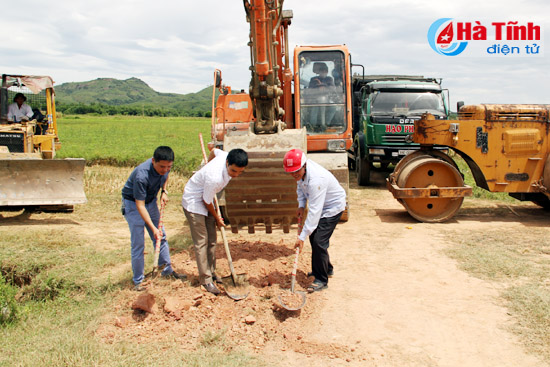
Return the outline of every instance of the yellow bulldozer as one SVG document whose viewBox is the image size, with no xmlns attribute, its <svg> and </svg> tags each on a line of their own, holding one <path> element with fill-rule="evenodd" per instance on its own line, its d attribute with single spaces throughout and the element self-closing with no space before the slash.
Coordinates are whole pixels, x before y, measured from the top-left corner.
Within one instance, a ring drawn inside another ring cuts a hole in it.
<svg viewBox="0 0 550 367">
<path fill-rule="evenodd" d="M 513 105 L 485 104 L 464 106 L 459 104 L 458 120 L 440 120 L 429 114 L 424 114 L 420 120 L 416 121 L 412 141 L 421 144 L 421 150 L 407 156 L 397 164 L 394 171 L 387 180 L 387 186 L 397 200 L 404 206 L 411 216 L 422 222 L 442 222 L 452 218 L 459 209 L 465 196 L 472 195 L 472 188 L 464 184 L 463 177 L 454 161 L 447 155 L 433 148 L 437 146 L 446 146 L 456 152 L 468 164 L 477 186 L 492 192 L 503 192 L 522 201 L 529 201 L 550 210 L 550 105 Z"/>
<path fill-rule="evenodd" d="M 54 159 L 61 146 L 58 135 L 53 80 L 47 76 L 15 75 L 3 74 L 0 92 L 0 211 L 18 211 L 24 209 L 28 212 L 38 211 L 61 212 L 72 212 L 75 204 L 82 204 L 87 202 L 83 187 L 83 176 L 85 160 L 80 158 Z"/>
</svg>

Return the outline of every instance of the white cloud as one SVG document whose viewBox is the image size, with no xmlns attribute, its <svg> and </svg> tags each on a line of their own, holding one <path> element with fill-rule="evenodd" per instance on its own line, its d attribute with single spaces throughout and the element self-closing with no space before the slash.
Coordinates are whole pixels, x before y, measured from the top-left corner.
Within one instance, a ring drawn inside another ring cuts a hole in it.
<svg viewBox="0 0 550 367">
<path fill-rule="evenodd" d="M 57 83 L 91 80 L 101 77 L 128 78 L 137 76 L 157 91 L 183 93 L 195 92 L 212 83 L 212 73 L 215 68 L 222 69 L 225 83 L 237 89 L 247 89 L 250 77 L 248 39 L 249 28 L 241 0 L 206 0 L 199 2 L 175 0 L 120 0 L 116 1 L 98 0 L 28 0 L 10 3 L 10 13 L 27 15 L 18 17 L 2 17 L 3 29 L 13 31 L 0 33 L 0 71 L 6 73 L 27 73 L 51 75 Z M 494 102 L 501 103 L 550 103 L 549 52 L 544 56 L 534 58 L 494 59 L 487 57 L 447 57 L 436 54 L 427 43 L 427 30 L 435 20 L 446 17 L 470 21 L 483 20 L 529 20 L 541 25 L 547 35 L 549 27 L 550 2 L 541 0 L 505 1 L 449 0 L 418 0 L 414 2 L 402 0 L 371 1 L 341 0 L 337 2 L 318 0 L 286 0 L 283 7 L 293 10 L 294 17 L 289 30 L 290 45 L 348 44 L 354 61 L 364 65 L 368 74 L 415 74 L 443 78 L 443 85 L 450 90 L 452 104 L 461 99 L 468 103 Z"/>
</svg>

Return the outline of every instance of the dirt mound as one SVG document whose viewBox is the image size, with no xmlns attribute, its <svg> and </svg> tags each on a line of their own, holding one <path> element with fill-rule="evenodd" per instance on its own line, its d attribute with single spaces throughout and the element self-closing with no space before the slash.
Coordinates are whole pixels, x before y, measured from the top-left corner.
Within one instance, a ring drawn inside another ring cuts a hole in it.
<svg viewBox="0 0 550 367">
<path fill-rule="evenodd" d="M 308 295 L 306 305 L 299 311 L 288 311 L 281 307 L 277 296 L 289 289 L 294 255 L 293 244 L 285 244 L 283 240 L 277 243 L 258 241 L 233 240 L 229 244 L 236 272 L 248 274 L 250 293 L 246 299 L 236 302 L 225 294 L 214 296 L 198 286 L 196 262 L 192 250 L 171 255 L 175 270 L 188 275 L 188 281 L 171 281 L 159 278 L 146 280 L 147 292 L 155 298 L 157 307 L 150 313 L 132 309 L 132 305 L 140 295 L 132 290 L 123 291 L 112 312 L 105 316 L 105 320 L 97 330 L 97 335 L 108 344 L 131 338 L 135 342 L 146 343 L 152 339 L 166 338 L 180 344 L 186 349 L 193 350 L 199 345 L 212 343 L 223 338 L 228 349 L 239 348 L 258 351 L 269 345 L 271 350 L 293 350 L 302 354 L 323 356 L 348 360 L 361 358 L 353 348 L 335 344 L 321 344 L 308 340 L 308 333 L 303 327 L 304 321 L 316 314 L 318 308 L 323 301 L 322 293 Z M 313 279 L 306 276 L 311 267 L 310 256 L 301 256 L 295 289 L 303 292 Z M 228 265 L 222 245 L 218 244 L 217 253 L 217 275 L 229 276 Z"/>
</svg>

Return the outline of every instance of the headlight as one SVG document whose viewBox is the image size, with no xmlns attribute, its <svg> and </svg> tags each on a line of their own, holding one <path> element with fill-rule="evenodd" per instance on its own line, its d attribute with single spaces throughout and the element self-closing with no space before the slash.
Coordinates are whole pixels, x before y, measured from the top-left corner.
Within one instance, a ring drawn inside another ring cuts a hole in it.
<svg viewBox="0 0 550 367">
<path fill-rule="evenodd" d="M 369 154 L 376 155 L 385 155 L 384 149 L 369 149 Z"/>
<path fill-rule="evenodd" d="M 333 140 L 328 140 L 327 145 L 327 149 L 330 151 L 345 151 L 346 147 L 345 140 L 343 139 L 335 139 Z"/>
</svg>

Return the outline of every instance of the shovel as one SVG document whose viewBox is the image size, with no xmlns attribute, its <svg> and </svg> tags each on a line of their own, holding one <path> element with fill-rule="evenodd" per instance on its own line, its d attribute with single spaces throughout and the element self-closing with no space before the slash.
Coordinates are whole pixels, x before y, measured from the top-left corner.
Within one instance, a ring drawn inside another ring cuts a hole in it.
<svg viewBox="0 0 550 367">
<path fill-rule="evenodd" d="M 246 280 L 246 274 L 236 274 L 233 265 L 232 259 L 229 248 L 224 227 L 221 227 L 220 229 L 228 262 L 231 274 L 230 276 L 222 277 L 222 282 L 226 292 L 229 297 L 237 301 L 246 298 L 250 292 L 247 288 L 248 284 Z M 204 160 L 207 164 L 207 158 L 201 133 L 199 133 L 199 138 Z M 214 196 L 214 206 L 219 216 L 221 217 L 221 213 L 216 196 Z"/>
<path fill-rule="evenodd" d="M 225 232 L 225 228 L 221 227 L 220 229 L 229 266 L 231 274 L 230 276 L 222 277 L 222 282 L 227 293 L 229 297 L 235 300 L 241 300 L 246 298 L 250 292 L 247 288 L 246 273 L 236 274 L 234 269 L 230 252 Z M 216 199 L 214 199 L 218 214 L 221 215 L 219 207 Z"/>
<path fill-rule="evenodd" d="M 305 305 L 306 301 L 306 296 L 305 292 L 301 291 L 294 291 L 295 285 L 296 273 L 297 271 L 300 248 L 297 246 L 296 251 L 295 259 L 291 276 L 291 285 L 290 292 L 286 292 L 278 295 L 278 299 L 282 307 L 290 311 L 295 311 L 301 309 Z M 298 235 L 302 229 L 301 221 L 300 220 L 298 228 Z"/>
<path fill-rule="evenodd" d="M 156 240 L 156 243 L 154 255 L 153 269 L 151 273 L 153 278 L 157 277 L 159 272 L 159 267 L 158 265 L 160 252 L 161 238 L 160 238 Z M 163 215 L 164 211 L 165 203 L 164 201 L 161 201 L 160 213 L 159 222 L 158 228 L 162 235 L 163 231 Z M 164 269 L 164 264 L 163 267 Z"/>
</svg>

